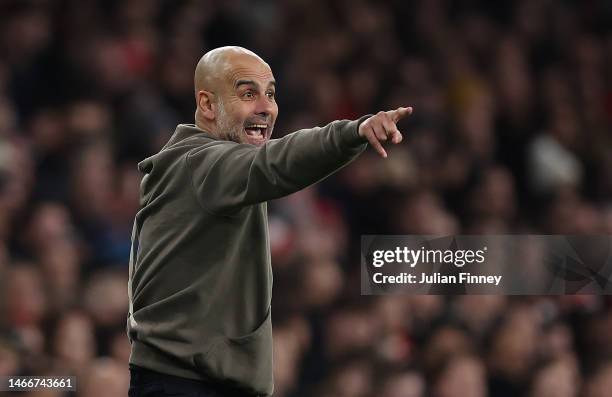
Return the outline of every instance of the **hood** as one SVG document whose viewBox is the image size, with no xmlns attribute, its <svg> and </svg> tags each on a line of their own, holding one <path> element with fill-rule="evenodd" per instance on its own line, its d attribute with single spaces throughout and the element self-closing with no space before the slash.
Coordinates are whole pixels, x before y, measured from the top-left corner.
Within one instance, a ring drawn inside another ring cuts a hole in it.
<svg viewBox="0 0 612 397">
<path fill-rule="evenodd" d="M 180 143 L 185 140 L 195 136 L 204 136 L 212 140 L 219 140 L 208 132 L 199 128 L 193 124 L 179 124 L 167 143 L 162 148 L 159 152 L 145 159 L 138 163 L 138 170 L 144 174 L 150 174 L 153 169 L 153 166 L 156 161 L 156 158 L 160 157 L 165 150 Z"/>
<path fill-rule="evenodd" d="M 175 131 L 167 142 L 158 153 L 146 158 L 138 163 L 138 170 L 144 175 L 142 179 L 140 187 L 141 205 L 145 205 L 153 196 L 158 189 L 157 183 L 162 174 L 164 169 L 178 156 L 187 151 L 193 146 L 193 142 L 187 142 L 193 139 L 200 139 L 204 137 L 210 140 L 219 140 L 208 132 L 199 128 L 192 124 L 179 124 Z M 153 171 L 156 166 L 162 173 L 157 175 Z M 184 150 L 180 150 L 182 146 L 187 146 Z M 178 149 L 178 151 L 170 149 Z"/>
</svg>

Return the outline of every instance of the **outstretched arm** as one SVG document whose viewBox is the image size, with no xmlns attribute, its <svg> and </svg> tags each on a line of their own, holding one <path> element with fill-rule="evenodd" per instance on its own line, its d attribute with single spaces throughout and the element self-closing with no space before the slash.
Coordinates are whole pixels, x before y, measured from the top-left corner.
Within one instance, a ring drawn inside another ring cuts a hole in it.
<svg viewBox="0 0 612 397">
<path fill-rule="evenodd" d="M 401 108 L 386 112 L 380 112 L 373 116 L 354 121 L 335 121 L 324 127 L 298 131 L 282 138 L 273 140 L 260 147 L 230 142 L 216 142 L 191 151 L 186 158 L 191 172 L 195 192 L 203 207 L 214 213 L 228 213 L 245 206 L 281 197 L 302 189 L 324 178 L 346 165 L 364 150 L 368 141 L 384 158 L 387 154 L 382 147 L 381 141 L 401 142 L 402 137 L 396 126 L 397 121 L 411 112 L 412 108 Z"/>
</svg>

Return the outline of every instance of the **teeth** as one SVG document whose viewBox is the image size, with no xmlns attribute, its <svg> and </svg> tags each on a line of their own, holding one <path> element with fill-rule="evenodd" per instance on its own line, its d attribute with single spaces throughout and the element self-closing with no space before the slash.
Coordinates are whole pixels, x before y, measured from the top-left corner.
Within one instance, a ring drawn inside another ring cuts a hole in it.
<svg viewBox="0 0 612 397">
<path fill-rule="evenodd" d="M 246 130 L 247 135 L 260 138 L 263 136 L 263 132 L 267 129 L 267 125 L 263 124 L 252 124 L 245 127 L 245 132 Z"/>
</svg>

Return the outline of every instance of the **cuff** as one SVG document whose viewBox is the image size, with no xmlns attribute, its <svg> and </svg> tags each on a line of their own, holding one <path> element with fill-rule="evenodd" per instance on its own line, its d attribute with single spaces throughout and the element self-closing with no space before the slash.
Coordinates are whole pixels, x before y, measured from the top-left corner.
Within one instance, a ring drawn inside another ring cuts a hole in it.
<svg viewBox="0 0 612 397">
<path fill-rule="evenodd" d="M 345 139 L 345 143 L 346 143 L 352 146 L 358 146 L 367 143 L 367 138 L 359 136 L 359 127 L 361 123 L 362 123 L 373 115 L 369 114 L 370 115 L 365 115 L 355 120 L 349 122 L 347 126 L 347 131 L 348 133 L 344 135 Z"/>
</svg>

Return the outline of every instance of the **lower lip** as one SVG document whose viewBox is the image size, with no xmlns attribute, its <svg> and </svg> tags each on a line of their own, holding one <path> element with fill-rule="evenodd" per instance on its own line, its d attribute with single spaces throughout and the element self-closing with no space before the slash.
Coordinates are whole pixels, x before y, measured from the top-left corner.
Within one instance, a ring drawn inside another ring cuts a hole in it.
<svg viewBox="0 0 612 397">
<path fill-rule="evenodd" d="M 264 144 L 266 140 L 264 134 L 256 136 L 250 135 L 245 131 L 245 132 L 247 139 L 251 144 L 258 145 Z"/>
</svg>

